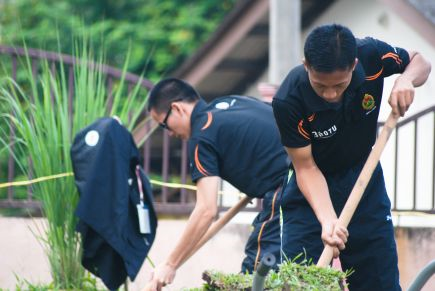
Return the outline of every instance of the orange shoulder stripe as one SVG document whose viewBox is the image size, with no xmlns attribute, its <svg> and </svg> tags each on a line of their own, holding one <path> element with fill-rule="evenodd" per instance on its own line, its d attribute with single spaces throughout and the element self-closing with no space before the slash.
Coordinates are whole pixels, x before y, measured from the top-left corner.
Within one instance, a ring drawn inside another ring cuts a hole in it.
<svg viewBox="0 0 435 291">
<path fill-rule="evenodd" d="M 365 77 L 366 80 L 371 81 L 375 80 L 376 79 L 382 74 L 384 68 L 382 67 L 380 71 L 377 73 L 371 76 L 369 76 Z"/>
<path fill-rule="evenodd" d="M 211 125 L 213 118 L 212 114 L 211 112 L 207 112 L 208 118 L 206 123 L 201 129 L 201 130 L 205 130 L 206 129 Z"/>
<path fill-rule="evenodd" d="M 382 60 L 389 58 L 390 58 L 394 59 L 396 63 L 400 65 L 402 62 L 402 61 L 398 55 L 394 53 L 390 52 L 386 54 L 381 57 Z"/>
<path fill-rule="evenodd" d="M 303 119 L 301 119 L 298 125 L 298 130 L 301 135 L 306 139 L 310 140 L 310 136 L 309 135 L 305 130 L 303 127 Z"/>
<path fill-rule="evenodd" d="M 209 175 L 207 171 L 206 171 L 202 165 L 199 160 L 198 153 L 198 144 L 195 149 L 195 155 L 194 160 L 195 158 L 195 164 L 198 169 L 204 176 L 208 176 Z"/>
</svg>

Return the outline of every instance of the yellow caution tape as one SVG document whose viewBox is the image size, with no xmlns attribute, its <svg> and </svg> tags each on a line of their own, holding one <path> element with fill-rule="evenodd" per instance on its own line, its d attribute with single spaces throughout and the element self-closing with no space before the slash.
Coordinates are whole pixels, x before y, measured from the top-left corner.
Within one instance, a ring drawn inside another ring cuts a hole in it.
<svg viewBox="0 0 435 291">
<path fill-rule="evenodd" d="M 171 188 L 181 188 L 189 190 L 197 190 L 197 187 L 193 185 L 184 184 L 174 183 L 163 182 L 161 181 L 150 179 L 151 184 Z"/>
<path fill-rule="evenodd" d="M 42 177 L 29 180 L 19 181 L 3 183 L 0 183 L 0 189 L 3 188 L 14 186 L 25 186 L 49 180 L 56 179 L 64 177 L 72 176 L 74 174 L 71 172 L 67 173 L 65 173 L 47 176 Z"/>
<path fill-rule="evenodd" d="M 62 178 L 64 177 L 73 176 L 73 172 L 63 173 L 54 175 L 46 176 L 29 180 L 10 182 L 4 183 L 0 183 L 0 189 L 3 188 L 18 186 L 27 186 L 32 184 L 54 179 Z M 197 187 L 193 185 L 184 184 L 178 183 L 174 183 L 164 182 L 156 180 L 150 179 L 151 184 L 160 186 L 165 187 L 179 189 L 184 189 L 196 191 Z M 435 216 L 435 214 L 413 211 L 392 211 L 392 214 L 396 216 Z M 222 195 L 226 192 L 220 191 L 219 192 L 220 195 Z M 244 195 L 240 192 L 238 192 L 238 195 Z"/>
<path fill-rule="evenodd" d="M 54 175 L 46 176 L 29 180 L 10 182 L 4 183 L 0 183 L 0 189 L 3 188 L 19 186 L 27 186 L 32 184 L 41 182 L 49 180 L 71 176 L 73 175 L 72 171 L 67 173 L 63 173 Z M 170 188 L 180 189 L 184 189 L 196 191 L 197 187 L 193 185 L 184 184 L 176 183 L 163 182 L 161 181 L 150 179 L 151 184 Z M 221 195 L 225 193 L 222 191 L 219 191 L 220 196 Z M 240 192 L 237 194 L 242 195 Z"/>
</svg>

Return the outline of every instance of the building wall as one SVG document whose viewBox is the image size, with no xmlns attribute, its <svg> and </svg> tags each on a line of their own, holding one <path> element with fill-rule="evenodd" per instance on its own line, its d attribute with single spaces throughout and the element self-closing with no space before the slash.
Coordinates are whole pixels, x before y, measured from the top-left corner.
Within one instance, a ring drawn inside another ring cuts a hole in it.
<svg viewBox="0 0 435 291">
<path fill-rule="evenodd" d="M 302 37 L 305 41 L 306 36 L 315 26 L 328 23 L 339 23 L 345 25 L 351 29 L 356 37 L 362 38 L 366 36 L 377 38 L 393 45 L 420 52 L 430 61 L 435 59 L 435 48 L 429 43 L 416 31 L 398 15 L 380 1 L 374 0 L 358 1 L 360 0 L 339 0 L 329 7 L 329 9 L 316 20 L 308 29 L 303 32 Z M 417 89 L 415 102 L 408 112 L 408 116 L 435 104 L 435 74 L 431 74 L 427 83 L 422 87 Z M 384 92 L 384 96 L 388 96 L 391 90 L 395 78 L 394 76 L 387 79 Z M 382 107 L 381 120 L 386 119 L 389 112 L 389 106 L 385 101 Z"/>
<path fill-rule="evenodd" d="M 392 205 L 404 209 L 411 209 L 413 202 L 412 193 L 415 185 L 417 195 L 416 208 L 423 210 L 428 210 L 432 208 L 434 198 L 433 179 L 435 175 L 432 163 L 434 159 L 434 122 L 434 115 L 428 115 L 420 120 L 417 130 L 418 135 L 417 144 L 416 181 L 414 182 L 412 178 L 414 174 L 414 142 L 413 138 L 416 131 L 415 125 L 408 125 L 400 130 L 399 137 L 397 176 L 395 180 L 394 140 L 396 132 L 393 133 L 385 149 L 381 159 L 384 169 L 386 184 L 390 199 L 394 202 L 393 194 L 396 181 L 397 197 L 397 205 Z M 361 38 L 369 36 L 385 41 L 392 45 L 402 47 L 410 51 L 417 51 L 422 53 L 428 61 L 435 60 L 435 49 L 419 32 L 414 29 L 381 0 L 369 0 L 365 1 L 353 0 L 338 0 L 332 5 L 309 27 L 302 32 L 301 51 L 301 61 L 303 57 L 303 44 L 308 33 L 316 26 L 329 23 L 339 23 L 347 26 L 354 32 L 355 36 Z M 435 73 L 432 73 L 426 83 L 421 87 L 416 89 L 416 94 L 413 104 L 405 116 L 409 117 L 435 104 Z M 397 76 L 391 76 L 385 80 L 383 98 L 379 120 L 384 122 L 389 114 L 390 108 L 387 101 L 395 80 Z M 267 74 L 263 74 L 259 80 L 249 88 L 247 94 L 259 96 L 256 86 L 259 82 L 267 81 Z"/>
<path fill-rule="evenodd" d="M 435 240 L 435 228 L 406 228 L 400 227 L 395 230 L 398 250 L 399 263 L 400 277 L 402 288 L 406 290 L 413 281 L 422 268 L 435 259 L 435 244 L 433 243 Z M 422 290 L 424 291 L 435 290 L 435 276 L 432 276 Z"/>
<path fill-rule="evenodd" d="M 51 282 L 48 261 L 41 242 L 37 240 L 36 235 L 44 237 L 42 231 L 45 224 L 45 219 L 8 218 L 0 216 L 0 279 L 0 288 L 14 290 L 17 283 L 17 278 L 36 284 L 47 283 Z M 180 290 L 184 288 L 200 287 L 202 283 L 201 275 L 204 270 L 215 269 L 227 273 L 237 273 L 240 269 L 241 262 L 244 256 L 243 249 L 251 229 L 248 223 L 239 224 L 230 222 L 185 264 L 178 269 L 175 282 L 163 290 Z M 435 258 L 435 228 L 420 228 L 398 227 L 396 233 L 399 257 L 399 266 L 402 288 L 406 290 L 419 271 L 428 263 Z M 165 219 L 160 220 L 156 238 L 149 254 L 150 259 L 156 264 L 163 262 L 173 247 L 174 243 L 180 236 L 187 220 L 179 220 Z M 135 291 L 143 290 L 152 270 L 150 263 L 146 260 L 134 283 L 130 283 L 129 290 Z M 435 290 L 435 276 L 425 286 L 424 291 Z M 235 219 L 241 221 L 240 217 Z"/>
<path fill-rule="evenodd" d="M 350 0 L 341 0 L 336 2 L 307 29 L 302 36 L 304 40 L 311 29 L 317 25 L 334 22 L 348 26 L 357 37 L 371 36 L 387 42 L 393 45 L 420 52 L 430 61 L 435 60 L 435 48 L 389 7 L 381 1 L 371 0 L 366 1 Z M 417 206 L 421 209 L 430 209 L 433 199 L 432 181 L 434 176 L 432 163 L 434 151 L 434 116 L 428 116 L 418 125 L 417 160 L 417 173 L 416 186 L 418 195 Z M 410 208 L 412 204 L 412 193 L 414 185 L 412 180 L 414 169 L 414 143 L 413 138 L 415 131 L 414 125 L 410 125 L 403 129 L 399 134 L 397 186 L 397 206 L 401 208 Z M 424 86 L 416 89 L 415 100 L 405 117 L 408 117 L 435 104 L 435 76 L 433 72 Z M 384 168 L 388 192 L 392 200 L 394 185 L 394 143 L 390 141 L 385 150 L 381 160 Z M 385 120 L 391 110 L 387 101 L 396 76 L 390 76 L 385 82 L 382 106 L 379 121 Z M 393 133 L 391 141 L 396 137 Z"/>
</svg>

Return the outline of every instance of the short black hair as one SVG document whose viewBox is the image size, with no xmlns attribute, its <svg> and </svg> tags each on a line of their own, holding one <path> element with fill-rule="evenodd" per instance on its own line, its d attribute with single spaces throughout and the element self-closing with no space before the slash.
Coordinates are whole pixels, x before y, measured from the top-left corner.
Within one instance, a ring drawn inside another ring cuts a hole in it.
<svg viewBox="0 0 435 291">
<path fill-rule="evenodd" d="M 178 101 L 185 101 L 189 103 L 193 103 L 200 99 L 200 96 L 197 92 L 191 85 L 184 81 L 176 78 L 168 78 L 160 81 L 155 85 L 149 93 L 148 98 L 148 112 L 152 109 L 158 112 L 163 112 L 167 110 L 170 106 L 171 102 Z"/>
<path fill-rule="evenodd" d="M 328 25 L 323 25 L 316 28 L 309 34 L 305 42 L 304 49 L 304 54 L 307 64 L 313 69 L 318 72 L 329 73 L 338 70 L 348 70 L 354 63 L 357 52 L 356 40 L 353 34 L 347 27 L 337 24 L 330 24 Z"/>
</svg>

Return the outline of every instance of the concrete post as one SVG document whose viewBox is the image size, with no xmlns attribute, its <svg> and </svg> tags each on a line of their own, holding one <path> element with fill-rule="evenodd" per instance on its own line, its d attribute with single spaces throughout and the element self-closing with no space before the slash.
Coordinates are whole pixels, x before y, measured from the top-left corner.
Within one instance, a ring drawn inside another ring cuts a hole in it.
<svg viewBox="0 0 435 291">
<path fill-rule="evenodd" d="M 269 21 L 270 25 L 269 42 L 269 82 L 273 84 L 280 84 L 291 68 L 301 63 L 301 0 L 270 0 L 270 10 Z"/>
</svg>

